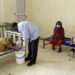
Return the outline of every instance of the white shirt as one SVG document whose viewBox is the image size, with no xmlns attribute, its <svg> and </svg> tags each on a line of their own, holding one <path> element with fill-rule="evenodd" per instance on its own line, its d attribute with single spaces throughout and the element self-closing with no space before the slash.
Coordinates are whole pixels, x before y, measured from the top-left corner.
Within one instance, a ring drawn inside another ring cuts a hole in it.
<svg viewBox="0 0 75 75">
<path fill-rule="evenodd" d="M 27 21 L 23 21 L 23 22 L 18 23 L 18 31 L 22 34 L 23 38 L 23 40 L 29 40 L 30 38 L 30 42 L 33 40 L 37 39 L 42 33 L 41 29 L 37 26 L 35 24 L 31 24 L 33 23 Z"/>
</svg>

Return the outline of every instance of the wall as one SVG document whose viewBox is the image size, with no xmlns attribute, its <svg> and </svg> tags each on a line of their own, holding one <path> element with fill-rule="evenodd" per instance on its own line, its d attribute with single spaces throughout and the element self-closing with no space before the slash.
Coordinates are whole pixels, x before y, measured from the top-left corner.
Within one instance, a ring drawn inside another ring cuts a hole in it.
<svg viewBox="0 0 75 75">
<path fill-rule="evenodd" d="M 0 17 L 1 21 L 0 19 L 0 24 L 3 24 L 5 22 L 11 22 L 15 21 L 14 10 L 14 0 L 0 0 L 0 11 L 1 9 L 0 13 Z"/>
<path fill-rule="evenodd" d="M 15 11 L 15 0 L 0 0 L 0 24 L 3 24 L 5 22 L 10 22 L 10 23 L 14 21 L 16 21 L 16 16 L 14 15 Z M 26 13 L 28 17 L 28 18 L 26 19 L 31 20 L 31 16 L 30 13 L 32 12 L 28 11 L 32 8 L 30 8 L 31 4 L 30 6 L 31 2 L 28 0 L 26 0 L 26 7 L 25 7 L 27 11 Z"/>
<path fill-rule="evenodd" d="M 74 31 L 75 25 L 75 0 L 30 0 L 31 4 L 32 3 L 30 11 L 33 11 L 30 13 L 32 16 L 31 15 L 32 21 L 33 22 L 39 25 L 41 28 L 43 32 L 43 36 L 48 36 L 52 35 L 53 31 L 53 30 L 55 26 L 56 21 L 60 20 L 61 21 L 62 21 L 64 29 L 65 29 L 65 34 L 66 36 L 70 36 L 75 33 L 75 29 Z"/>
<path fill-rule="evenodd" d="M 0 24 L 2 24 L 2 7 L 1 0 L 0 1 Z"/>
<path fill-rule="evenodd" d="M 3 15 L 3 22 L 13 22 L 15 20 L 14 17 L 14 0 L 2 0 L 3 13 L 2 11 Z"/>
<path fill-rule="evenodd" d="M 26 0 L 26 10 L 27 20 L 32 21 L 32 0 Z"/>
<path fill-rule="evenodd" d="M 75 33 L 75 29 L 74 31 L 75 25 L 75 0 L 26 0 L 26 6 L 27 20 L 31 21 L 36 24 L 40 26 L 43 32 L 43 36 L 51 36 L 53 32 L 53 30 L 55 26 L 56 21 L 60 20 L 61 21 L 62 21 L 64 29 L 65 29 L 65 34 L 66 36 L 70 36 Z M 11 22 L 15 21 L 14 10 L 14 0 L 0 0 L 0 24 L 2 24 L 4 22 Z"/>
</svg>

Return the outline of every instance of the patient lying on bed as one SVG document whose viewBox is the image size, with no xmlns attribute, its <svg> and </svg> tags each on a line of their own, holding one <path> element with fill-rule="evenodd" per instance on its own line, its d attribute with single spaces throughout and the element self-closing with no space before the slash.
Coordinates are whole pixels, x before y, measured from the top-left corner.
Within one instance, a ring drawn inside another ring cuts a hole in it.
<svg viewBox="0 0 75 75">
<path fill-rule="evenodd" d="M 0 52 L 2 52 L 6 50 L 7 49 L 9 49 L 9 47 L 12 47 L 13 40 L 10 38 L 0 38 Z"/>
</svg>

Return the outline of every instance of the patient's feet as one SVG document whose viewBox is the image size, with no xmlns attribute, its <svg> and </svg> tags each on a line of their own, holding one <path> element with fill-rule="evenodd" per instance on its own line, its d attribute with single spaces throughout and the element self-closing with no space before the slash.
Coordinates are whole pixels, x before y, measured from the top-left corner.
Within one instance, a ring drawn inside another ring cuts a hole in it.
<svg viewBox="0 0 75 75">
<path fill-rule="evenodd" d="M 55 46 L 52 46 L 52 50 L 56 50 Z"/>
<path fill-rule="evenodd" d="M 62 52 L 62 48 L 60 47 L 59 46 L 58 53 Z"/>
</svg>

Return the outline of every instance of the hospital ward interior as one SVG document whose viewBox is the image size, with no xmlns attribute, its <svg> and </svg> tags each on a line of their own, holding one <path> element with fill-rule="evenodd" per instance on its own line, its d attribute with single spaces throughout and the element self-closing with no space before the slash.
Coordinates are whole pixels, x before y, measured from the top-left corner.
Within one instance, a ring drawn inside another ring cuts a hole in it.
<svg viewBox="0 0 75 75">
<path fill-rule="evenodd" d="M 0 0 L 0 75 L 75 75 L 75 0 Z"/>
</svg>

